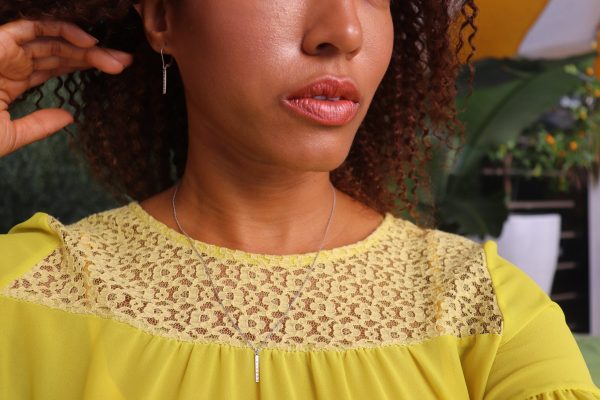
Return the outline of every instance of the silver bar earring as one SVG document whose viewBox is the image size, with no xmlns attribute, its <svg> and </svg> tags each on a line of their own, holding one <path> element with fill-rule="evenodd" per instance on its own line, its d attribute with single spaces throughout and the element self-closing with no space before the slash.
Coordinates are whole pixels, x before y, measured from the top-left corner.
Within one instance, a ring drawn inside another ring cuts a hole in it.
<svg viewBox="0 0 600 400">
<path fill-rule="evenodd" d="M 170 62 L 167 64 L 165 64 L 164 53 L 164 48 L 165 47 L 161 48 L 161 56 L 163 67 L 163 95 L 165 95 L 167 91 L 167 68 L 168 68 L 172 65 L 173 59 L 171 58 Z"/>
</svg>

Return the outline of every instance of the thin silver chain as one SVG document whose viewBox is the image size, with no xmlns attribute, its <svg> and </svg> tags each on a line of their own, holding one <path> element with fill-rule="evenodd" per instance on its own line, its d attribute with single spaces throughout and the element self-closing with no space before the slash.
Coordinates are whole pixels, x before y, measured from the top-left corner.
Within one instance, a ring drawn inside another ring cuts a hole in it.
<svg viewBox="0 0 600 400">
<path fill-rule="evenodd" d="M 261 349 L 260 346 L 255 347 L 246 337 L 241 331 L 238 325 L 233 319 L 223 304 L 221 300 L 211 277 L 208 271 L 206 263 L 196 248 L 193 241 L 183 228 L 178 220 L 175 202 L 176 197 L 180 183 L 178 182 L 175 188 L 172 199 L 173 213 L 177 225 L 181 231 L 186 237 L 190 245 L 198 257 L 202 262 L 204 267 L 206 276 L 208 277 L 215 296 L 221 307 L 233 325 L 240 335 L 254 351 L 255 354 L 256 382 L 258 382 L 258 355 Z M 331 209 L 324 235 L 319 248 L 314 258 L 307 274 L 300 288 L 290 303 L 288 309 L 279 320 L 275 327 L 271 331 L 266 339 L 260 342 L 259 345 L 263 343 L 266 344 L 277 330 L 281 324 L 287 317 L 294 304 L 303 290 L 306 283 L 313 271 L 315 266 L 316 260 L 323 247 L 331 224 L 332 218 L 336 204 L 336 193 L 333 184 L 329 181 L 333 194 L 333 200 Z"/>
</svg>

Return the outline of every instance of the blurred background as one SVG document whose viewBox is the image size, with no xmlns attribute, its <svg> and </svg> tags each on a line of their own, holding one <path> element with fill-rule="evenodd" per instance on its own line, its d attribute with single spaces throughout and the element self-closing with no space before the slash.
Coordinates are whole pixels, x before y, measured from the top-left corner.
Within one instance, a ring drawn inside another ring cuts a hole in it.
<svg viewBox="0 0 600 400">
<path fill-rule="evenodd" d="M 564 311 L 566 320 L 576 338 L 596 383 L 600 385 L 600 190 L 599 179 L 600 151 L 600 25 L 600 0 L 478 0 L 475 70 L 472 95 L 467 98 L 468 86 L 466 68 L 459 81 L 461 92 L 458 102 L 466 129 L 465 145 L 458 151 L 439 151 L 430 168 L 441 229 L 460 234 L 481 242 L 491 239 L 497 242 L 499 253 L 529 274 Z M 423 210 L 431 207 L 424 202 Z"/>
<path fill-rule="evenodd" d="M 502 0 L 478 0 L 478 7 L 474 82 L 472 95 L 468 98 L 468 72 L 465 68 L 459 82 L 461 93 L 458 100 L 461 120 L 466 124 L 466 136 L 461 151 L 439 151 L 431 167 L 441 229 L 461 234 L 479 241 L 492 239 L 498 242 L 500 254 L 526 271 L 564 310 L 568 324 L 573 332 L 600 335 L 600 191 L 598 183 L 600 153 L 600 68 L 598 44 L 600 15 L 600 1 L 596 0 Z"/>
<path fill-rule="evenodd" d="M 438 149 L 430 165 L 435 206 L 423 197 L 418 210 L 436 214 L 440 229 L 465 236 L 480 242 L 490 239 L 497 242 L 500 254 L 528 273 L 564 311 L 567 323 L 575 335 L 596 383 L 600 386 L 600 186 L 598 180 L 600 160 L 600 28 L 600 0 L 478 0 L 478 7 L 474 82 L 469 96 L 469 75 L 466 67 L 459 79 L 460 94 L 457 101 L 466 130 L 463 145 L 459 150 Z M 0 159 L 0 233 L 6 232 L 14 225 L 27 219 L 38 211 L 47 212 L 65 223 L 71 223 L 92 213 L 120 206 L 92 180 L 85 164 L 69 151 L 67 131 L 60 133 Z M 10 111 L 17 117 L 34 109 L 34 98 L 31 104 L 20 104 Z M 54 82 L 50 81 L 43 89 L 53 91 Z"/>
</svg>

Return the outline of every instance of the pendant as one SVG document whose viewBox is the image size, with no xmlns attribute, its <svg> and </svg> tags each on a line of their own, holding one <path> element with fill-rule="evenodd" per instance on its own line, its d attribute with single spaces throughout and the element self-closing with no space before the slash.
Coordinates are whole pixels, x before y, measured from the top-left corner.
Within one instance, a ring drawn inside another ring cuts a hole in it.
<svg viewBox="0 0 600 400">
<path fill-rule="evenodd" d="M 259 381 L 259 349 L 255 350 L 254 362 L 255 366 L 255 382 L 258 383 Z"/>
</svg>

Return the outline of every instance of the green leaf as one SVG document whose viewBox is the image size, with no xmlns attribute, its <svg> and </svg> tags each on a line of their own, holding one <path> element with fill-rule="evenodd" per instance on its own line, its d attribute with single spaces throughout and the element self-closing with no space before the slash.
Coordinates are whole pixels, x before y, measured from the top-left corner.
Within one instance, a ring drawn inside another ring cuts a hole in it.
<svg viewBox="0 0 600 400">
<path fill-rule="evenodd" d="M 561 96 L 569 92 L 579 85 L 579 78 L 565 73 L 561 65 L 556 65 L 544 71 L 497 85 L 475 90 L 468 102 L 468 109 L 461 115 L 461 119 L 466 125 L 467 131 L 465 148 L 459 155 L 452 173 L 462 175 L 476 168 L 489 148 L 514 140 L 520 135 L 524 128 L 537 120 L 542 113 L 558 102 Z"/>
</svg>

